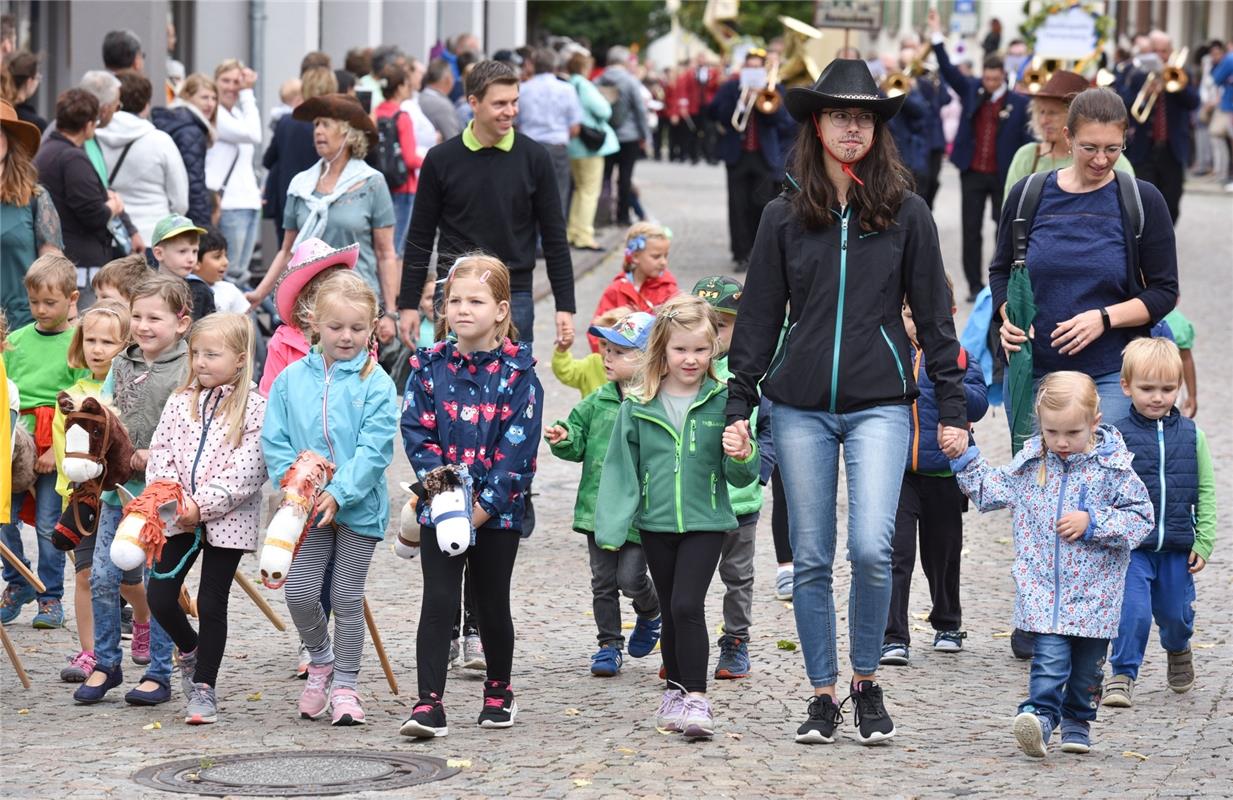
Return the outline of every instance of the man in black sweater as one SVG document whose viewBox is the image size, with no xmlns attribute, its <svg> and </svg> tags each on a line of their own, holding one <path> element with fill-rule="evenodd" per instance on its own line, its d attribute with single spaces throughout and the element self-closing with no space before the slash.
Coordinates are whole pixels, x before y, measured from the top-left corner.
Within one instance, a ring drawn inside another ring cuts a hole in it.
<svg viewBox="0 0 1233 800">
<path fill-rule="evenodd" d="M 420 325 L 419 310 L 435 239 L 438 253 L 438 276 L 443 278 L 457 257 L 479 250 L 500 258 L 511 272 L 512 317 L 521 341 L 533 341 L 534 304 L 532 296 L 532 278 L 536 257 L 536 234 L 540 235 L 556 309 L 556 333 L 558 340 L 573 333 L 575 306 L 572 264 L 555 176 L 549 154 L 541 145 L 512 129 L 518 110 L 519 78 L 507 64 L 485 60 L 475 65 L 465 78 L 467 99 L 475 115 L 462 134 L 431 149 L 422 164 L 413 216 L 408 233 L 399 301 L 401 338 L 413 347 Z"/>
</svg>

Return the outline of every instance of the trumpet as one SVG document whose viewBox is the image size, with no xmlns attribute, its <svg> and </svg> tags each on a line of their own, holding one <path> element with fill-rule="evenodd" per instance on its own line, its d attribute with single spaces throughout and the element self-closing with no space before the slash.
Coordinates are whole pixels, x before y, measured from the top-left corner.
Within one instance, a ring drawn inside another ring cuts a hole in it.
<svg viewBox="0 0 1233 800">
<path fill-rule="evenodd" d="M 904 70 L 891 73 L 882 81 L 881 88 L 888 98 L 892 98 L 907 94 L 912 91 L 912 84 L 911 80 L 924 74 L 928 71 L 924 65 L 924 61 L 932 51 L 932 43 L 926 43 L 915 58 Z"/>
<path fill-rule="evenodd" d="M 1189 47 L 1184 47 L 1179 51 L 1175 51 L 1160 70 L 1149 72 L 1130 109 L 1131 116 L 1140 124 L 1146 123 L 1150 116 L 1161 92 L 1153 86 L 1158 79 L 1162 82 L 1164 91 L 1170 94 L 1182 91 L 1188 85 L 1189 79 L 1184 67 L 1189 51 Z"/>
</svg>

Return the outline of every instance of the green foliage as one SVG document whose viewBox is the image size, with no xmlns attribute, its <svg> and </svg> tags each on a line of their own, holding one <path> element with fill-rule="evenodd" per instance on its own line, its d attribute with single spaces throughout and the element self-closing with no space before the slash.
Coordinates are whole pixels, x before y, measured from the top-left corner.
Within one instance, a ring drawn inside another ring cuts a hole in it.
<svg viewBox="0 0 1233 800">
<path fill-rule="evenodd" d="M 1020 31 L 1029 48 L 1035 49 L 1036 31 L 1050 15 L 1056 14 L 1075 6 L 1078 6 L 1094 18 L 1097 35 L 1096 49 L 1101 49 L 1114 33 L 1115 27 L 1115 19 L 1109 16 L 1103 16 L 1097 12 L 1100 4 L 1093 2 L 1081 2 L 1081 0 L 1057 0 L 1042 3 L 1034 13 L 1031 0 L 1027 0 L 1023 7 L 1025 18 L 1020 27 Z"/>
<path fill-rule="evenodd" d="M 529 42 L 541 42 L 548 36 L 568 36 L 576 40 L 585 41 L 601 63 L 605 52 L 611 46 L 636 44 L 643 49 L 650 42 L 668 32 L 672 23 L 662 0 L 528 0 L 527 7 Z"/>
<path fill-rule="evenodd" d="M 600 60 L 609 46 L 637 44 L 641 48 L 670 31 L 671 19 L 662 0 L 527 0 L 528 37 L 531 42 L 539 42 L 552 35 L 563 35 L 588 42 L 591 50 Z M 812 22 L 814 0 L 746 0 L 740 4 L 740 18 L 728 24 L 741 33 L 765 42 L 782 35 L 783 27 L 778 20 L 779 15 L 791 16 L 808 23 Z M 717 46 L 703 24 L 705 0 L 683 0 L 678 17 L 682 28 L 697 34 L 715 50 Z"/>
</svg>

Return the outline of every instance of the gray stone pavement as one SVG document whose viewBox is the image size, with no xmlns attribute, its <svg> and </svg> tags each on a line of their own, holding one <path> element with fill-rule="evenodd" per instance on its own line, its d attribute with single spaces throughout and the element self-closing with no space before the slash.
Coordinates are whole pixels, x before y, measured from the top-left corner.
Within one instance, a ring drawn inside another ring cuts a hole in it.
<svg viewBox="0 0 1233 800">
<path fill-rule="evenodd" d="M 537 480 L 539 528 L 523 546 L 514 575 L 514 618 L 518 633 L 514 678 L 521 713 L 510 731 L 487 731 L 473 726 L 481 697 L 480 680 L 453 672 L 445 700 L 452 722 L 449 738 L 418 744 L 397 735 L 415 693 L 414 639 L 420 593 L 420 565 L 398 560 L 386 545 L 377 550 L 367 593 L 397 671 L 402 695 L 391 695 L 369 643 L 360 682 L 370 724 L 340 729 L 297 719 L 294 703 L 303 684 L 288 678 L 295 659 L 295 633 L 276 633 L 238 589 L 233 592 L 228 652 L 219 676 L 221 723 L 198 729 L 183 725 L 180 700 L 152 709 L 126 708 L 116 690 L 106 702 L 89 709 L 72 705 L 71 687 L 56 680 L 65 654 L 76 649 L 71 610 L 68 630 L 45 632 L 29 628 L 30 610 L 8 628 L 36 684 L 24 691 L 0 658 L 0 789 L 6 797 L 142 797 L 159 795 L 128 780 L 141 767 L 182 758 L 303 749 L 357 749 L 419 752 L 462 761 L 460 775 L 415 789 L 420 797 L 788 797 L 840 795 L 859 797 L 1019 797 L 1073 795 L 1090 797 L 1233 796 L 1227 758 L 1233 747 L 1233 649 L 1233 587 L 1223 540 L 1198 581 L 1195 690 L 1179 697 L 1164 686 L 1164 656 L 1153 638 L 1133 709 L 1099 714 L 1090 756 L 1051 755 L 1042 764 L 1020 755 L 1008 727 L 1026 688 L 1027 665 L 1011 658 L 1007 638 L 1012 601 L 1008 516 L 968 514 L 963 583 L 967 648 L 957 656 L 932 653 L 926 622 L 913 620 L 917 647 L 911 668 L 888 668 L 881 677 L 899 733 L 887 747 L 861 748 L 852 737 L 851 715 L 837 744 L 803 747 L 791 741 L 809 693 L 800 654 L 776 649 L 777 640 L 797 641 L 791 606 L 773 599 L 774 560 L 767 513 L 760 527 L 750 679 L 712 685 L 718 733 L 712 742 L 691 744 L 656 732 L 650 721 L 659 701 L 658 658 L 630 659 L 617 679 L 592 679 L 586 668 L 595 644 L 585 541 L 568 529 L 579 467 L 554 459 L 544 447 Z M 1210 436 L 1222 500 L 1232 503 L 1230 401 L 1228 389 L 1233 198 L 1215 193 L 1187 194 L 1178 233 L 1185 311 L 1198 325 L 1196 356 L 1202 388 L 1199 421 Z M 675 232 L 670 265 L 685 289 L 703 275 L 729 271 L 722 169 L 642 163 L 636 174 L 647 208 Z M 548 368 L 552 334 L 551 305 L 538 306 L 537 349 L 546 393 L 546 422 L 565 415 L 579 396 L 556 383 Z M 957 175 L 947 166 L 938 203 L 938 221 L 948 269 L 960 281 Z M 579 329 L 620 263 L 614 253 L 578 283 Z M 977 436 L 996 463 L 1008 458 L 1005 418 L 999 409 L 977 426 Z M 845 667 L 848 564 L 839 559 L 835 575 L 842 663 Z M 914 616 L 928 613 L 927 586 L 917 573 L 910 606 Z M 718 628 L 722 587 L 716 577 L 708 601 L 708 626 Z M 409 473 L 401 452 L 388 477 L 392 488 Z M 281 594 L 265 592 L 287 620 Z M 255 576 L 256 558 L 245 558 L 242 569 Z M 125 663 L 130 686 L 141 670 Z M 846 504 L 841 491 L 838 508 L 842 531 Z"/>
</svg>

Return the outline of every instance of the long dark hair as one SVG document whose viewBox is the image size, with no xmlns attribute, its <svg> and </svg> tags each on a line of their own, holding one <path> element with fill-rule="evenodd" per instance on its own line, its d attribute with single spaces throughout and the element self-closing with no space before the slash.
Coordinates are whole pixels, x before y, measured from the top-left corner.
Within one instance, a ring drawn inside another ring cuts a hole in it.
<svg viewBox="0 0 1233 800">
<path fill-rule="evenodd" d="M 875 125 L 872 145 L 867 155 L 852 169 L 865 185 L 853 181 L 847 193 L 847 200 L 856 210 L 861 231 L 884 231 L 891 226 L 907 192 L 913 184 L 911 173 L 902 163 L 893 139 L 885 123 L 879 118 Z M 811 119 L 799 125 L 789 170 L 800 189 L 792 197 L 792 207 L 807 229 L 825 228 L 836 221 L 830 210 L 837 205 L 837 192 L 826 172 L 825 152 Z"/>
</svg>

